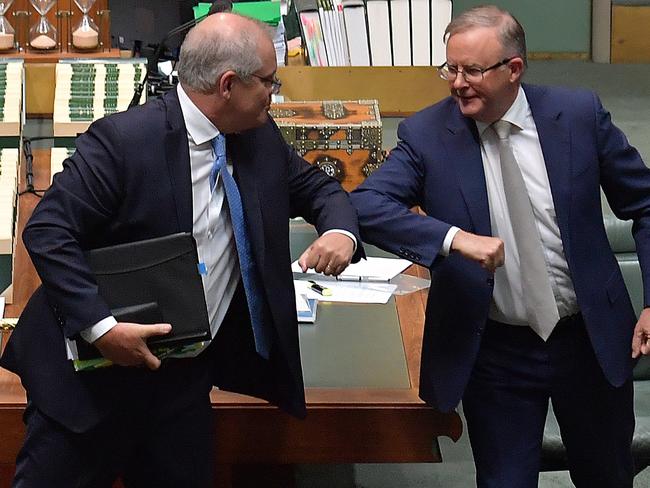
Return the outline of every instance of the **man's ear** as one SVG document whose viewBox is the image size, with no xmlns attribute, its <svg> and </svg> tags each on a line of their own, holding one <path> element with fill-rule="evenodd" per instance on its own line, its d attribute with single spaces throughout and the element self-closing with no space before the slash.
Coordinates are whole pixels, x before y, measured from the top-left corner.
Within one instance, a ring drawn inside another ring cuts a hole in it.
<svg viewBox="0 0 650 488">
<path fill-rule="evenodd" d="M 508 67 L 509 67 L 511 71 L 510 80 L 514 82 L 514 81 L 518 81 L 522 78 L 525 68 L 523 59 L 519 57 L 515 57 L 508 63 Z"/>
<path fill-rule="evenodd" d="M 234 71 L 230 70 L 222 74 L 219 80 L 218 85 L 218 92 L 221 97 L 227 100 L 230 100 L 233 84 L 237 81 L 238 77 Z"/>
</svg>

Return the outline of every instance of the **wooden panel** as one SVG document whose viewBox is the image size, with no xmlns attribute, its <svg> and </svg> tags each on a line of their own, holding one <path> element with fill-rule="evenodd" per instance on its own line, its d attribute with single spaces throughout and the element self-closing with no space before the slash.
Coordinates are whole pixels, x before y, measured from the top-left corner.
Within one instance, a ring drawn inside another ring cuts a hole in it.
<svg viewBox="0 0 650 488">
<path fill-rule="evenodd" d="M 648 32 L 650 28 L 650 6 L 622 6 L 614 5 L 612 11 L 611 63 L 646 63 L 650 62 L 650 36 Z"/>
<path fill-rule="evenodd" d="M 28 116 L 32 116 L 49 118 L 53 116 L 55 93 L 56 65 L 59 59 L 70 58 L 77 58 L 81 55 L 77 53 L 67 53 L 33 54 L 28 54 L 24 55 L 25 63 L 25 96 L 26 112 Z M 113 50 L 109 53 L 102 53 L 102 58 L 115 58 L 119 57 L 119 50 Z M 86 57 L 94 57 L 87 53 Z M 8 57 L 18 57 L 16 54 Z"/>
<path fill-rule="evenodd" d="M 54 105 L 55 69 L 56 65 L 48 63 L 32 63 L 25 66 L 25 89 L 26 93 L 25 108 L 27 115 L 34 115 L 51 117 Z"/>
<path fill-rule="evenodd" d="M 329 463 L 438 462 L 442 460 L 434 442 L 433 434 L 461 430 L 460 421 L 457 417 L 449 415 L 445 416 L 428 409 L 372 406 L 352 408 L 341 406 L 320 407 L 311 405 L 306 420 L 298 420 L 276 409 L 245 407 L 217 408 L 215 414 L 218 436 L 216 457 L 219 463 L 232 464 L 260 463 L 264 464 Z"/>
<path fill-rule="evenodd" d="M 278 68 L 278 76 L 283 84 L 281 93 L 290 100 L 334 100 L 377 99 L 382 116 L 404 116 L 415 112 L 446 97 L 449 93 L 447 82 L 439 78 L 436 67 L 310 67 L 287 66 Z"/>
</svg>

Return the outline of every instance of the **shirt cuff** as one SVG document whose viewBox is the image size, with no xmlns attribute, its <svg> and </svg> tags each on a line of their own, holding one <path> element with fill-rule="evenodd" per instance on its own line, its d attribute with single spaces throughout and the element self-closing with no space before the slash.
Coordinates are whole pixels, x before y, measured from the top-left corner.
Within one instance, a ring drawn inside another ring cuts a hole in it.
<svg viewBox="0 0 650 488">
<path fill-rule="evenodd" d="M 456 235 L 460 230 L 458 227 L 452 226 L 448 231 L 446 235 L 441 248 L 439 254 L 443 256 L 447 256 L 450 254 L 451 246 L 453 240 Z"/>
<path fill-rule="evenodd" d="M 326 235 L 330 233 L 339 233 L 348 236 L 353 241 L 354 245 L 353 253 L 356 252 L 357 246 L 357 240 L 355 236 L 351 233 L 349 231 L 338 229 L 331 229 L 326 231 L 321 235 Z"/>
<path fill-rule="evenodd" d="M 114 327 L 117 323 L 116 319 L 112 315 L 101 320 L 94 325 L 88 328 L 81 331 L 80 332 L 81 337 L 87 342 L 91 344 L 93 343 L 102 336 Z"/>
</svg>

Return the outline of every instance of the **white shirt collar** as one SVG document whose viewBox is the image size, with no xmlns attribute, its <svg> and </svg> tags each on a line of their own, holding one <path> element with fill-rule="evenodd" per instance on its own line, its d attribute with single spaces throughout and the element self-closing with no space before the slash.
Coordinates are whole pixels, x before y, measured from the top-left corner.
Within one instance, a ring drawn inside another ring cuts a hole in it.
<svg viewBox="0 0 650 488">
<path fill-rule="evenodd" d="M 527 115 L 529 111 L 529 105 L 523 88 L 520 86 L 516 99 L 506 112 L 501 118 L 501 119 L 509 122 L 521 130 L 524 128 Z M 482 137 L 484 132 L 491 124 L 483 123 L 485 122 L 476 121 L 476 125 L 479 133 Z"/>
<path fill-rule="evenodd" d="M 179 83 L 177 86 L 177 92 L 187 131 L 189 135 L 196 145 L 200 145 L 215 138 L 220 132 L 192 101 Z"/>
</svg>

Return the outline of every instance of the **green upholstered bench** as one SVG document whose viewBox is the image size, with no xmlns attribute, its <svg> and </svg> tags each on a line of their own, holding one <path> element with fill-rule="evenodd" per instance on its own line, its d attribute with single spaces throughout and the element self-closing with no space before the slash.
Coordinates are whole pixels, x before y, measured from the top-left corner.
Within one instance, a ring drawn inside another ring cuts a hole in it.
<svg viewBox="0 0 650 488">
<path fill-rule="evenodd" d="M 638 316 L 643 306 L 643 286 L 633 238 L 631 233 L 632 221 L 621 221 L 614 216 L 604 202 L 605 213 L 604 220 L 607 233 L 612 249 L 615 253 L 634 306 Z M 634 398 L 636 418 L 636 424 L 632 448 L 637 473 L 643 470 L 650 465 L 650 356 L 645 356 L 640 359 L 634 371 Z M 543 442 L 541 471 L 556 471 L 568 469 L 566 454 L 561 438 L 557 421 L 550 406 L 546 424 Z"/>
</svg>

